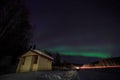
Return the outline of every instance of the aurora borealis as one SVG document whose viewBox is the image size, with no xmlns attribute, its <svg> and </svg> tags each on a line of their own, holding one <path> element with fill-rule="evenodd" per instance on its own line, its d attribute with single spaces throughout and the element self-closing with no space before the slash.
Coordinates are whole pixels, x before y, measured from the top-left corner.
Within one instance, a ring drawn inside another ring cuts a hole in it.
<svg viewBox="0 0 120 80">
<path fill-rule="evenodd" d="M 111 57 L 110 53 L 103 51 L 105 52 L 98 50 L 97 51 L 91 50 L 88 49 L 87 51 L 84 47 L 84 50 L 83 47 L 81 51 L 80 47 L 78 51 L 76 48 L 76 50 L 72 48 L 68 47 L 60 47 L 56 48 L 46 49 L 46 50 L 54 52 L 57 52 L 62 55 L 73 56 L 79 56 L 90 57 L 103 58 L 107 58 Z M 93 49 L 94 49 L 94 48 L 93 47 Z"/>
<path fill-rule="evenodd" d="M 119 26 L 120 26 L 119 20 L 120 16 L 119 15 L 120 13 L 119 8 L 119 4 L 113 0 L 108 0 L 110 1 L 104 0 L 92 0 L 94 1 L 88 0 L 77 0 L 79 1 L 73 0 L 65 1 L 59 0 L 61 1 L 51 0 L 53 1 L 47 0 L 26 0 L 26 3 L 28 8 L 30 12 L 30 16 L 29 21 L 30 21 L 33 28 L 32 30 L 33 34 L 30 44 L 36 45 L 38 50 L 39 49 L 44 49 L 49 50 L 53 52 L 58 52 L 62 55 L 73 56 L 80 56 L 94 58 L 106 58 L 111 57 L 120 56 L 120 46 L 119 48 L 120 42 L 120 33 L 119 29 L 120 30 Z M 75 60 L 75 58 L 72 59 Z"/>
<path fill-rule="evenodd" d="M 93 52 L 60 52 L 61 54 L 66 55 L 74 56 L 78 56 L 91 57 L 103 58 L 107 58 L 111 56 L 110 55 L 105 53 L 101 53 Z"/>
</svg>

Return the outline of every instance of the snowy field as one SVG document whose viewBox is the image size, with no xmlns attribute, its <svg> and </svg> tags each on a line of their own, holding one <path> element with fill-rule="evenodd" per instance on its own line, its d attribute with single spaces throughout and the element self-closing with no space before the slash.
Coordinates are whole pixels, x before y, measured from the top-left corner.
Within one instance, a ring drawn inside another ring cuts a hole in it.
<svg viewBox="0 0 120 80">
<path fill-rule="evenodd" d="M 48 71 L 32 72 L 20 73 L 8 74 L 2 75 L 0 76 L 0 80 L 120 80 L 120 69 L 92 69 L 88 70 L 82 70 L 74 71 L 76 70 L 61 71 Z"/>
</svg>

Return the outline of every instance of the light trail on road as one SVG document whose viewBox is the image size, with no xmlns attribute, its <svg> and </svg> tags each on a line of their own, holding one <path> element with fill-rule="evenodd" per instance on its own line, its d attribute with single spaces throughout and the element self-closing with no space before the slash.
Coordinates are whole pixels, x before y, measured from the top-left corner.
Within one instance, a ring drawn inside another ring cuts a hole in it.
<svg viewBox="0 0 120 80">
<path fill-rule="evenodd" d="M 83 66 L 85 67 L 76 67 L 77 70 L 84 69 L 97 69 L 110 68 L 120 68 L 120 66 L 100 66 L 90 67 L 86 66 L 88 67 Z"/>
</svg>

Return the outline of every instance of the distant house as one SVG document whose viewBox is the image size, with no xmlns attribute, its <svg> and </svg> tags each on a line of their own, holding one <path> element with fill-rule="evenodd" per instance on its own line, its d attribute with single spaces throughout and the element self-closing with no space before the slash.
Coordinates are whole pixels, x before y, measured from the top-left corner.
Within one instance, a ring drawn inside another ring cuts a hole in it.
<svg viewBox="0 0 120 80">
<path fill-rule="evenodd" d="M 31 71 L 46 70 L 52 70 L 52 60 L 54 59 L 43 52 L 36 50 L 30 50 L 28 51 L 22 55 L 19 59 L 19 62 L 16 72 L 27 72 Z"/>
</svg>

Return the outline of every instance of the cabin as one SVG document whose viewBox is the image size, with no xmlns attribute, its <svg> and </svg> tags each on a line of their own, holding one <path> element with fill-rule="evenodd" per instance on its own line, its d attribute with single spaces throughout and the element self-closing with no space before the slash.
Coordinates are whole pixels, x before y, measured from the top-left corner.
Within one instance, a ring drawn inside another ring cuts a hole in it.
<svg viewBox="0 0 120 80">
<path fill-rule="evenodd" d="M 30 50 L 28 51 L 22 55 L 20 56 L 19 61 L 19 62 L 16 72 L 28 72 L 32 71 L 47 70 L 52 70 L 52 64 L 53 58 L 41 51 L 37 50 Z"/>
</svg>

